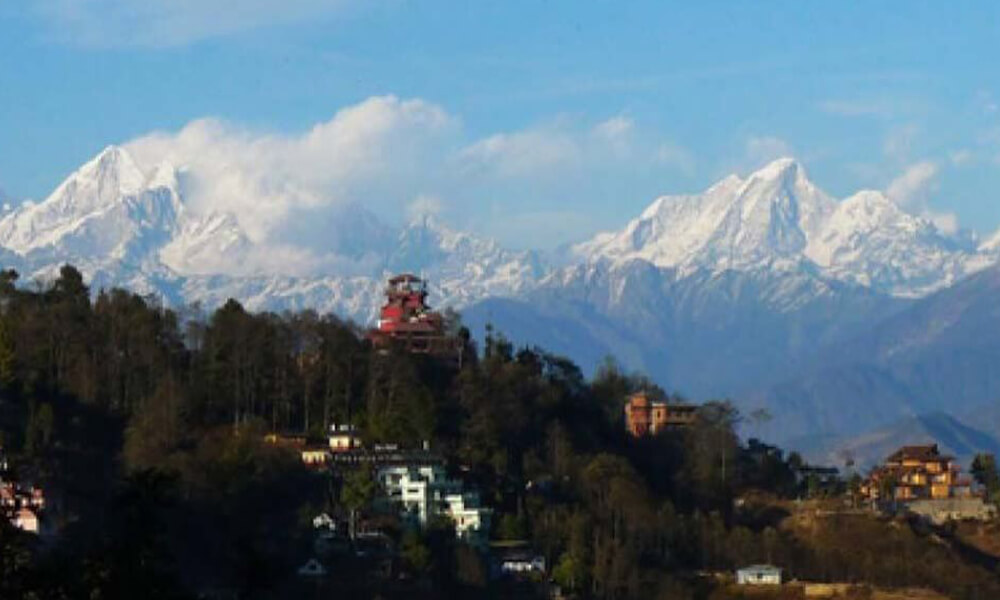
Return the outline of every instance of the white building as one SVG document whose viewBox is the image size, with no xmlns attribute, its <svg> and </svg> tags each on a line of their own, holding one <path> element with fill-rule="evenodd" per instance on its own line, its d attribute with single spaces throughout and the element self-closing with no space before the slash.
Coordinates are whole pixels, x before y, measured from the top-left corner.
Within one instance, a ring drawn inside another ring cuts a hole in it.
<svg viewBox="0 0 1000 600">
<path fill-rule="evenodd" d="M 489 535 L 491 511 L 481 506 L 478 492 L 463 492 L 459 494 L 452 494 L 445 497 L 445 514 L 454 522 L 457 537 L 474 543 L 487 542 Z"/>
<path fill-rule="evenodd" d="M 781 569 L 771 565 L 752 565 L 737 570 L 737 583 L 741 585 L 780 585 L 782 580 L 781 575 Z"/>
<path fill-rule="evenodd" d="M 473 544 L 485 543 L 488 539 L 492 511 L 481 506 L 477 493 L 464 491 L 462 482 L 448 478 L 443 467 L 439 465 L 400 465 L 381 467 L 377 476 L 388 502 L 398 505 L 404 513 L 404 517 L 411 519 L 414 524 L 426 525 L 432 516 L 445 516 L 454 521 L 456 536 Z"/>
</svg>

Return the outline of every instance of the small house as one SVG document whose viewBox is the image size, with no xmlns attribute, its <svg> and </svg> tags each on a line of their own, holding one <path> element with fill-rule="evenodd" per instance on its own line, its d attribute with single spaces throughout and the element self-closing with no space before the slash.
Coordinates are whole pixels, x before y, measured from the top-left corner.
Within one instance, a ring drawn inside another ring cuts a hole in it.
<svg viewBox="0 0 1000 600">
<path fill-rule="evenodd" d="M 752 565 L 737 570 L 736 575 L 738 585 L 780 585 L 782 580 L 781 568 L 770 565 Z"/>
</svg>

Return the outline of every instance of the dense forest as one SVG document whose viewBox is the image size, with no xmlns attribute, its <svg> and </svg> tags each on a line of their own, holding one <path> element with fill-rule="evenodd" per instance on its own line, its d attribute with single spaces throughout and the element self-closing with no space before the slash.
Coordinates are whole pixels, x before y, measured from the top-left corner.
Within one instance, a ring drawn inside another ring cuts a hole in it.
<svg viewBox="0 0 1000 600">
<path fill-rule="evenodd" d="M 465 344 L 461 366 L 424 356 L 374 352 L 357 325 L 313 312 L 253 314 L 233 300 L 208 314 L 196 306 L 173 310 L 125 290 L 90 291 L 77 270 L 67 265 L 48 285 L 21 286 L 11 270 L 0 276 L 0 440 L 18 478 L 42 485 L 49 499 L 45 536 L 31 536 L 3 522 L 0 537 L 0 598 L 218 598 L 530 596 L 544 587 L 511 587 L 492 579 L 487 556 L 456 541 L 448 523 L 435 523 L 421 531 L 406 531 L 371 508 L 372 474 L 362 467 L 336 478 L 304 469 L 297 454 L 264 442 L 267 432 L 289 431 L 321 436 L 331 423 L 354 423 L 368 444 L 383 442 L 414 448 L 428 442 L 494 510 L 492 539 L 526 541 L 545 557 L 563 595 L 585 598 L 726 598 L 727 592 L 704 573 L 728 571 L 745 564 L 771 561 L 800 579 L 855 581 L 887 586 L 924 585 L 961 598 L 1000 598 L 996 564 L 929 539 L 937 534 L 913 524 L 845 517 L 828 530 L 804 532 L 782 524 L 789 515 L 776 501 L 820 493 L 799 475 L 800 457 L 735 435 L 742 416 L 727 402 L 705 402 L 694 427 L 635 441 L 622 428 L 622 406 L 627 394 L 639 390 L 669 397 L 641 375 L 626 373 L 611 359 L 588 381 L 574 363 L 536 348 L 517 348 L 491 329 L 479 348 L 456 314 L 448 314 L 449 330 Z M 399 549 L 400 575 L 381 579 L 361 562 L 333 571 L 326 586 L 305 586 L 294 574 L 310 547 L 310 519 L 319 512 L 356 512 L 390 532 Z"/>
</svg>

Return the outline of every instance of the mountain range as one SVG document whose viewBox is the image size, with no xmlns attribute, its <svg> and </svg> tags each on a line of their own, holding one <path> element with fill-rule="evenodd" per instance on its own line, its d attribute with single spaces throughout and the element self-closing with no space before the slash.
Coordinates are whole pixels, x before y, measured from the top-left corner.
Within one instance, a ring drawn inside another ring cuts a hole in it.
<svg viewBox="0 0 1000 600">
<path fill-rule="evenodd" d="M 732 174 L 698 194 L 660 197 L 620 230 L 599 233 L 556 256 L 536 251 L 504 249 L 496 242 L 450 228 L 434 216 L 420 215 L 401 227 L 389 225 L 358 204 L 333 205 L 318 222 L 292 224 L 291 242 L 272 239 L 243 225 L 240 214 L 192 203 L 186 169 L 169 164 L 139 165 L 123 147 L 109 147 L 73 173 L 44 201 L 6 208 L 0 220 L 0 260 L 27 280 L 49 278 L 64 263 L 76 264 L 96 289 L 117 285 L 158 296 L 172 306 L 196 302 L 210 308 L 232 297 L 254 310 L 314 309 L 369 323 L 379 308 L 384 277 L 399 270 L 421 273 L 430 281 L 435 304 L 460 309 L 467 324 L 477 333 L 489 322 L 517 343 L 536 344 L 570 356 L 590 372 L 609 355 L 696 400 L 729 396 L 744 409 L 766 408 L 773 418 L 760 431 L 776 441 L 842 439 L 928 414 L 961 414 L 995 399 L 1000 383 L 993 367 L 1000 356 L 999 311 L 994 308 L 1000 281 L 1000 234 L 981 241 L 973 232 L 944 232 L 927 218 L 908 213 L 881 192 L 868 190 L 837 200 L 812 184 L 800 163 L 782 158 L 743 178 Z"/>
</svg>

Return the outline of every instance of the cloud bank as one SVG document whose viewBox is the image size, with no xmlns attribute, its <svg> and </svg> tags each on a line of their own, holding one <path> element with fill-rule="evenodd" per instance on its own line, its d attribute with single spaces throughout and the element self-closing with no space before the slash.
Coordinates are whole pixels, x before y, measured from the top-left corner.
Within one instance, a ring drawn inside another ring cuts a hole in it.
<svg viewBox="0 0 1000 600">
<path fill-rule="evenodd" d="M 627 181 L 638 170 L 687 172 L 693 161 L 681 147 L 667 141 L 645 137 L 629 117 L 618 115 L 595 123 L 564 117 L 530 127 L 470 138 L 460 118 L 438 105 L 424 100 L 379 95 L 339 110 L 331 118 L 295 135 L 253 131 L 219 119 L 198 119 L 176 131 L 151 133 L 125 143 L 125 147 L 147 171 L 165 162 L 179 168 L 187 206 L 197 214 L 226 213 L 234 216 L 252 244 L 273 247 L 337 248 L 348 255 L 363 242 L 339 243 L 335 236 L 350 237 L 337 223 L 343 222 L 346 207 L 362 206 L 394 226 L 423 214 L 442 214 L 447 221 L 469 225 L 513 245 L 538 246 L 538 238 L 554 245 L 588 232 L 585 226 L 569 231 L 566 223 L 580 224 L 580 218 L 567 218 L 566 194 L 576 193 L 577 205 L 572 210 L 584 215 L 591 213 L 581 202 L 600 202 L 618 182 Z M 504 225 L 514 223 L 513 215 L 533 213 L 533 221 L 516 231 Z M 300 264 L 320 264 L 333 258 L 299 259 Z"/>
<path fill-rule="evenodd" d="M 450 147 L 458 128 L 458 122 L 438 106 L 419 100 L 403 100 L 390 96 L 372 98 L 337 112 L 332 118 L 299 135 L 260 134 L 220 120 L 206 119 L 196 120 L 175 133 L 157 132 L 129 142 L 125 147 L 147 169 L 166 161 L 184 170 L 187 199 L 194 210 L 203 212 L 218 211 L 234 213 L 251 238 L 258 242 L 272 235 L 296 212 L 314 210 L 401 192 L 405 187 L 426 185 L 436 169 L 431 158 Z"/>
<path fill-rule="evenodd" d="M 681 190 L 660 183 L 651 194 L 631 198 L 633 181 L 651 173 L 689 177 L 696 162 L 682 145 L 649 134 L 627 114 L 593 121 L 563 116 L 522 128 L 471 137 L 460 118 L 440 105 L 418 98 L 403 99 L 391 95 L 372 97 L 337 111 L 331 118 L 297 134 L 254 131 L 219 119 L 197 119 L 177 131 L 151 133 L 128 142 L 125 147 L 148 170 L 166 161 L 180 168 L 187 206 L 195 212 L 232 214 L 255 247 L 274 248 L 274 256 L 295 254 L 297 264 L 321 266 L 342 260 L 367 261 L 366 245 L 391 244 L 389 229 L 369 221 L 352 207 L 364 207 L 393 227 L 424 214 L 440 214 L 446 222 L 497 238 L 509 246 L 552 248 L 608 226 L 608 218 L 622 218 L 621 200 L 639 204 L 658 193 Z M 956 215 L 932 211 L 929 200 L 937 188 L 940 166 L 934 161 L 911 163 L 885 190 L 904 210 L 930 218 L 945 232 L 957 231 Z M 759 136 L 746 139 L 744 160 L 756 167 L 772 158 L 793 154 L 790 145 L 779 137 Z"/>
</svg>

